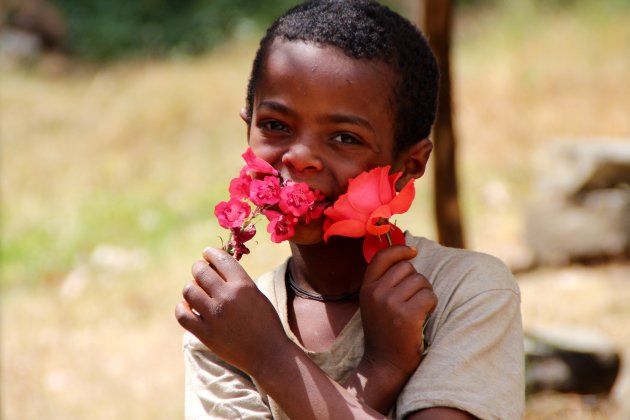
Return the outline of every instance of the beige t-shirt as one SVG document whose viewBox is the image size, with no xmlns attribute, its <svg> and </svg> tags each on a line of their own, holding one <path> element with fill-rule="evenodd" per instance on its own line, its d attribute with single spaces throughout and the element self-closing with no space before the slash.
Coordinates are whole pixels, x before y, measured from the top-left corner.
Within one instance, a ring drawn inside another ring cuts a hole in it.
<svg viewBox="0 0 630 420">
<path fill-rule="evenodd" d="M 400 394 L 392 413 L 393 418 L 400 419 L 420 409 L 431 407 L 451 407 L 466 411 L 481 419 L 521 419 L 524 411 L 524 361 L 519 289 L 510 271 L 497 259 L 485 254 L 443 247 L 427 239 L 406 234 L 407 244 L 417 247 L 418 255 L 411 264 L 431 282 L 438 299 L 437 308 L 429 319 L 425 330 L 428 352 Z M 186 419 L 287 418 L 278 405 L 270 398 L 244 373 L 220 360 L 192 335 L 187 332 L 183 338 L 186 369 Z M 308 351 L 301 346 L 289 327 L 285 281 L 286 263 L 256 280 L 257 285 L 275 307 L 287 334 L 318 365 L 335 381 L 343 383 L 357 366 L 363 353 L 363 331 L 359 311 L 347 324 L 328 351 L 319 353 Z"/>
</svg>

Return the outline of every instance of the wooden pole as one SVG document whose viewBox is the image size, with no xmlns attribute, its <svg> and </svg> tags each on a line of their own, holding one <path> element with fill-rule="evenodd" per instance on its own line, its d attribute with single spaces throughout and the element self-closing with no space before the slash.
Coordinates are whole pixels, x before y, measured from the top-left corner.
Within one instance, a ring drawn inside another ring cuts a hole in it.
<svg viewBox="0 0 630 420">
<path fill-rule="evenodd" d="M 437 116 L 433 130 L 434 152 L 434 208 L 437 226 L 438 240 L 443 245 L 460 248 L 464 248 L 464 240 L 458 194 L 456 167 L 456 141 L 452 123 L 452 116 L 453 110 L 452 99 L 449 55 L 453 20 L 452 9 L 452 0 L 423 0 L 424 8 L 423 12 L 424 30 L 433 51 L 436 56 L 441 74 Z"/>
</svg>

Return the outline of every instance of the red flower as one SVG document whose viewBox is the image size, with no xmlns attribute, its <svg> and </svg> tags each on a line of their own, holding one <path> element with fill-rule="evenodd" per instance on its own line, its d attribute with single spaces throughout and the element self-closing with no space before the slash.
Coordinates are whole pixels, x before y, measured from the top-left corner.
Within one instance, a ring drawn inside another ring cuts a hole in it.
<svg viewBox="0 0 630 420">
<path fill-rule="evenodd" d="M 239 177 L 232 179 L 229 185 L 228 190 L 231 198 L 235 198 L 242 199 L 249 197 L 250 187 L 252 179 L 245 171 L 241 171 Z"/>
<path fill-rule="evenodd" d="M 395 186 L 397 180 L 401 177 L 402 173 L 389 175 L 390 166 L 376 168 L 370 171 L 362 173 L 349 181 L 347 193 L 339 197 L 333 206 L 323 211 L 327 218 L 324 223 L 324 240 L 335 235 L 351 237 L 359 237 L 366 236 L 364 243 L 364 255 L 368 263 L 378 250 L 393 244 L 404 244 L 404 236 L 401 230 L 387 220 L 394 214 L 400 214 L 406 212 L 410 207 L 415 195 L 413 180 L 409 181 L 397 194 Z"/>
<path fill-rule="evenodd" d="M 271 234 L 271 239 L 275 242 L 281 242 L 290 238 L 295 234 L 295 226 L 298 222 L 298 217 L 304 217 L 305 224 L 321 216 L 325 205 L 323 201 L 325 197 L 317 190 L 310 190 L 308 184 L 295 182 L 282 179 L 277 171 L 269 163 L 257 157 L 249 147 L 242 156 L 246 163 L 241 170 L 238 177 L 231 180 L 229 187 L 230 201 L 219 203 L 215 208 L 215 214 L 221 226 L 230 230 L 230 236 L 222 248 L 238 260 L 245 254 L 250 252 L 245 243 L 253 238 L 256 233 L 254 224 L 257 217 L 265 214 L 270 222 L 267 229 Z M 253 212 L 250 204 L 254 206 Z"/>
<path fill-rule="evenodd" d="M 305 183 L 296 183 L 292 181 L 286 181 L 280 192 L 280 197 L 279 206 L 283 213 L 288 214 L 292 214 L 298 217 L 305 215 L 309 210 L 310 206 L 314 205 L 315 199 L 315 195 Z"/>
<path fill-rule="evenodd" d="M 236 227 L 231 229 L 231 239 L 227 245 L 227 251 L 231 253 L 237 261 L 245 254 L 249 254 L 250 250 L 243 244 L 248 241 L 254 237 L 256 233 L 255 225 L 251 224 L 243 228 Z"/>
<path fill-rule="evenodd" d="M 243 169 L 247 172 L 254 172 L 258 174 L 267 175 L 271 175 L 278 176 L 278 171 L 273 168 L 269 163 L 262 159 L 256 156 L 249 146 L 246 151 L 242 156 L 246 163 L 245 167 Z"/>
<path fill-rule="evenodd" d="M 243 225 L 244 221 L 249 215 L 251 211 L 250 205 L 235 198 L 231 198 L 228 202 L 220 202 L 215 208 L 214 212 L 221 226 L 228 229 L 231 228 L 237 228 Z"/>
<path fill-rule="evenodd" d="M 257 180 L 255 179 L 251 181 L 249 196 L 250 200 L 257 206 L 274 205 L 278 203 L 280 199 L 280 181 L 278 177 L 274 176 L 265 176 L 263 180 Z"/>
<path fill-rule="evenodd" d="M 292 237 L 295 233 L 294 227 L 297 222 L 297 218 L 292 217 L 291 215 L 287 215 L 271 210 L 267 210 L 263 212 L 270 222 L 267 227 L 267 231 L 271 234 L 271 240 L 276 243 L 279 243 Z"/>
<path fill-rule="evenodd" d="M 391 240 L 391 245 L 402 245 L 406 244 L 404 234 L 401 229 L 396 226 L 397 225 L 390 224 L 390 231 L 385 235 L 378 236 L 372 235 L 366 235 L 363 244 L 363 253 L 365 258 L 368 263 L 372 260 L 375 254 L 380 250 L 389 246 Z M 388 240 L 386 236 L 390 237 L 388 242 Z"/>
<path fill-rule="evenodd" d="M 256 234 L 256 230 L 255 225 L 251 224 L 243 228 L 231 228 L 232 236 L 233 240 L 239 243 L 243 243 L 248 241 L 252 239 Z"/>
</svg>

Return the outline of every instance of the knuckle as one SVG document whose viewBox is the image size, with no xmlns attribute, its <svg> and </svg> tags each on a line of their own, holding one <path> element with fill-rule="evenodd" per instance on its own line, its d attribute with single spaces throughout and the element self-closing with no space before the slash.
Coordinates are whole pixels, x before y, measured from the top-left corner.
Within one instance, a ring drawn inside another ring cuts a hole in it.
<svg viewBox="0 0 630 420">
<path fill-rule="evenodd" d="M 417 281 L 421 283 L 422 287 L 428 289 L 432 290 L 432 285 L 425 276 L 417 272 L 415 272 L 414 275 Z"/>
<path fill-rule="evenodd" d="M 401 261 L 397 263 L 393 267 L 397 274 L 402 275 L 408 274 L 411 273 L 416 272 L 416 271 L 412 264 L 408 261 Z"/>
<path fill-rule="evenodd" d="M 189 301 L 191 297 L 192 293 L 192 284 L 188 283 L 183 289 L 182 294 L 186 301 Z"/>
<path fill-rule="evenodd" d="M 385 299 L 385 300 L 384 304 L 388 311 L 392 313 L 398 313 L 399 311 L 401 306 L 399 301 L 398 300 L 394 295 L 390 294 Z"/>
<path fill-rule="evenodd" d="M 192 264 L 191 271 L 193 277 L 197 279 L 197 278 L 201 277 L 203 273 L 208 265 L 206 262 L 198 260 Z"/>
<path fill-rule="evenodd" d="M 421 292 L 426 293 L 433 294 L 433 288 L 431 284 L 425 279 L 422 277 L 414 276 L 414 282 L 418 291 L 419 294 Z"/>
<path fill-rule="evenodd" d="M 211 313 L 213 318 L 222 318 L 225 314 L 225 306 L 223 302 L 216 302 L 211 308 Z"/>
<path fill-rule="evenodd" d="M 175 311 L 175 317 L 179 324 L 183 326 L 188 325 L 189 323 L 189 315 L 184 306 L 181 302 L 176 306 Z"/>
<path fill-rule="evenodd" d="M 202 255 L 204 258 L 204 259 L 208 260 L 212 257 L 213 253 L 213 248 L 211 247 L 207 247 L 203 249 Z"/>
<path fill-rule="evenodd" d="M 423 293 L 425 298 L 424 301 L 424 305 L 429 309 L 428 312 L 433 312 L 433 311 L 437 305 L 438 301 L 436 294 L 431 290 L 429 289 L 423 289 Z"/>
</svg>

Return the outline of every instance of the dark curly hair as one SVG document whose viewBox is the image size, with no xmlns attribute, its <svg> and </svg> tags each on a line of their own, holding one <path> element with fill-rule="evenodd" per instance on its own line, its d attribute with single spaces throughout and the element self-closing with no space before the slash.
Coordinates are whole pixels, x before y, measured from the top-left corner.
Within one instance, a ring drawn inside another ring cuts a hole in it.
<svg viewBox="0 0 630 420">
<path fill-rule="evenodd" d="M 301 41 L 334 46 L 342 50 L 349 57 L 361 60 L 381 60 L 391 67 L 395 76 L 394 87 L 390 98 L 395 120 L 395 154 L 429 136 L 436 112 L 439 73 L 435 58 L 421 32 L 410 22 L 390 9 L 371 0 L 309 0 L 290 9 L 270 26 L 262 39 L 254 60 L 247 90 L 246 106 L 247 116 L 251 120 L 255 92 L 271 44 L 277 39 L 292 41 Z"/>
</svg>

